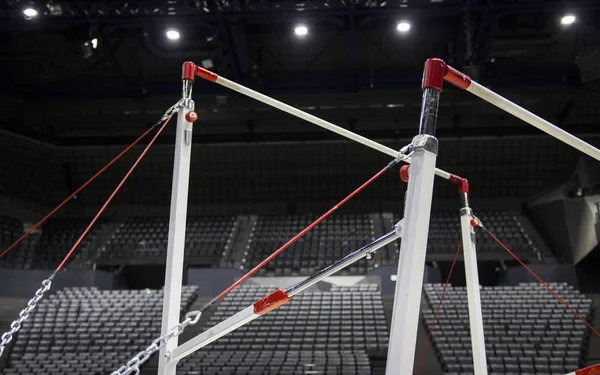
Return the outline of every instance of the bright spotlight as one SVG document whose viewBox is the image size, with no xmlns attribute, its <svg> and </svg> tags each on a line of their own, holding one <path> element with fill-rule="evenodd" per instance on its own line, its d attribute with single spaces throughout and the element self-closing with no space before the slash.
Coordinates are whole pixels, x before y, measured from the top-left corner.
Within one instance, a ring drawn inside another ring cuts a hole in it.
<svg viewBox="0 0 600 375">
<path fill-rule="evenodd" d="M 97 38 L 93 38 L 91 41 L 91 45 L 93 49 L 96 49 L 98 45 L 98 40 Z"/>
<path fill-rule="evenodd" d="M 397 31 L 402 32 L 400 33 L 405 33 L 409 31 L 411 27 L 411 25 L 409 22 L 405 21 L 402 21 L 397 24 Z"/>
<path fill-rule="evenodd" d="M 33 18 L 37 16 L 38 15 L 38 11 L 36 9 L 29 7 L 31 8 L 26 8 L 23 10 L 23 14 L 28 18 Z"/>
<path fill-rule="evenodd" d="M 571 14 L 569 14 L 564 16 L 563 16 L 560 21 L 562 25 L 569 25 L 573 24 L 576 20 L 576 16 Z"/>
<path fill-rule="evenodd" d="M 169 40 L 173 40 L 173 41 L 181 39 L 180 38 L 180 34 L 177 30 L 171 29 L 170 29 L 166 31 L 166 35 Z"/>
<path fill-rule="evenodd" d="M 297 25 L 294 30 L 295 34 L 300 37 L 305 36 L 308 34 L 308 28 L 304 25 Z"/>
</svg>

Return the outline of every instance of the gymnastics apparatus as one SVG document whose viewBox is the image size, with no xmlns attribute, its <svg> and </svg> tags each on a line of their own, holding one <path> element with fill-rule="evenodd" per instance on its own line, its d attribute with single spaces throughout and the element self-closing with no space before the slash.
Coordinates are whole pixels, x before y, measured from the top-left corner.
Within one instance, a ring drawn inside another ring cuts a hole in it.
<svg viewBox="0 0 600 375">
<path fill-rule="evenodd" d="M 475 375 L 488 375 L 480 296 L 475 237 L 477 229 L 487 233 L 595 334 L 600 337 L 600 332 L 595 329 L 509 249 L 474 215 L 469 203 L 469 185 L 467 179 L 435 167 L 438 150 L 438 141 L 435 137 L 438 108 L 444 81 L 469 92 L 595 159 L 600 161 L 600 150 L 479 84 L 466 75 L 449 66 L 442 60 L 433 58 L 425 63 L 422 85 L 423 93 L 419 131 L 410 144 L 397 151 L 215 74 L 190 62 L 184 62 L 182 70 L 182 98 L 165 113 L 163 117 L 3 252 L 0 257 L 7 253 L 151 132 L 156 131 L 148 144 L 53 273 L 48 277 L 12 324 L 10 330 L 1 336 L 0 355 L 51 286 L 52 280 L 65 264 L 175 114 L 177 118 L 176 138 L 161 332 L 161 336 L 110 375 L 139 374 L 141 365 L 159 351 L 159 375 L 175 375 L 177 362 L 223 336 L 279 307 L 311 286 L 402 237 L 398 269 L 386 370 L 389 375 L 413 375 L 428 233 L 435 175 L 457 185 L 461 204 L 460 213 L 461 233 L 465 267 L 470 330 L 474 371 Z M 394 160 L 200 309 L 188 313 L 183 321 L 179 322 L 184 259 L 184 251 L 193 123 L 198 119 L 192 98 L 192 89 L 196 76 L 213 82 L 390 156 Z M 396 224 L 394 230 L 344 257 L 310 277 L 285 289 L 275 291 L 183 344 L 178 346 L 178 338 L 185 328 L 198 322 L 201 314 L 256 272 L 378 178 L 401 162 L 410 163 L 400 168 L 400 177 L 408 184 L 405 200 L 404 218 Z M 565 375 L 589 375 L 600 374 L 600 365 L 594 365 Z M 436 316 L 444 297 L 445 288 L 436 311 Z M 460 247 L 453 261 L 453 268 L 459 253 Z M 429 332 L 434 328 L 435 318 Z"/>
</svg>

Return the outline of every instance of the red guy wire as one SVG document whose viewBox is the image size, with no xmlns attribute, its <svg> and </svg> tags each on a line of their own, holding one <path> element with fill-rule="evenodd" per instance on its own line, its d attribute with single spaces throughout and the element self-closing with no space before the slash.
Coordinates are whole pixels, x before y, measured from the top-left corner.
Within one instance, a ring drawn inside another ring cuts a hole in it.
<svg viewBox="0 0 600 375">
<path fill-rule="evenodd" d="M 37 223 L 33 226 L 18 239 L 1 253 L 0 254 L 0 259 L 11 250 L 36 229 L 40 226 L 52 216 L 75 196 L 78 194 L 93 181 L 102 174 L 140 141 L 150 133 L 155 127 L 151 127 L 133 142 L 123 150 L 108 163 L 62 202 L 51 211 Z"/>
<path fill-rule="evenodd" d="M 420 369 L 428 343 L 430 339 L 432 331 L 435 325 L 436 320 L 449 284 L 454 267 L 456 263 L 462 247 L 462 239 L 459 244 L 455 255 L 446 281 L 439 301 L 435 311 L 431 326 L 428 331 L 427 337 L 424 343 L 419 356 L 414 374 L 417 375 Z"/>
<path fill-rule="evenodd" d="M 383 174 L 395 164 L 390 163 L 390 164 L 381 170 L 342 200 L 292 238 L 251 270 L 244 275 L 216 297 L 207 306 L 213 303 L 212 302 L 220 299 L 255 273 L 303 236 L 328 217 L 340 207 L 369 185 Z"/>
<path fill-rule="evenodd" d="M 83 232 L 70 250 L 56 269 L 54 273 L 57 273 L 66 263 L 69 258 L 76 249 L 103 212 L 114 197 L 121 188 L 137 166 L 141 161 L 146 154 L 157 138 L 162 132 L 173 116 L 170 116 L 156 133 L 129 170 L 118 185 L 111 194 L 104 204 L 99 210 L 95 216 L 87 227 Z"/>
<path fill-rule="evenodd" d="M 492 233 L 488 229 L 483 227 L 491 237 L 493 239 L 505 250 L 539 282 L 549 291 L 553 294 L 553 296 L 557 299 L 564 305 L 580 320 L 598 336 L 600 337 L 600 333 L 589 323 L 579 314 L 551 288 L 532 270 Z"/>
</svg>

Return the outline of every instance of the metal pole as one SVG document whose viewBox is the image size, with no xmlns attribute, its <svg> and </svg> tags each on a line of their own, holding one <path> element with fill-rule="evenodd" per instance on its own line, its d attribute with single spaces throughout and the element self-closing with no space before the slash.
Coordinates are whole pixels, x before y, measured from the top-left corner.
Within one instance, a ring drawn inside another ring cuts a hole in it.
<svg viewBox="0 0 600 375">
<path fill-rule="evenodd" d="M 438 149 L 438 142 L 434 135 L 443 76 L 440 67 L 428 61 L 425 66 L 423 85 L 423 103 L 418 136 L 413 139 L 414 150 L 410 169 L 406 200 L 404 222 L 401 235 L 402 239 L 398 269 L 386 370 L 386 375 L 413 375 L 414 358 L 421 300 L 429 225 L 433 192 L 435 165 Z"/>
<path fill-rule="evenodd" d="M 469 316 L 470 330 L 474 371 L 475 375 L 488 375 L 483 321 L 480 294 L 480 287 L 478 275 L 478 271 L 476 251 L 476 240 L 474 228 L 471 224 L 473 217 L 472 210 L 469 206 L 468 197 L 468 193 L 465 192 L 461 194 L 462 207 L 460 211 L 461 221 L 461 228 L 464 258 Z"/>
<path fill-rule="evenodd" d="M 177 123 L 173 175 L 170 216 L 168 238 L 166 267 L 161 330 L 161 335 L 166 335 L 170 329 L 179 323 L 184 261 L 188 191 L 192 142 L 192 127 L 193 123 L 187 120 L 196 117 L 187 115 L 194 110 L 194 103 L 191 97 L 193 80 L 183 78 L 183 99 L 181 103 L 182 107 L 178 114 Z M 166 354 L 178 347 L 178 340 L 177 336 L 168 341 L 160 351 L 158 373 L 160 375 L 176 375 L 176 366 L 167 366 Z"/>
</svg>

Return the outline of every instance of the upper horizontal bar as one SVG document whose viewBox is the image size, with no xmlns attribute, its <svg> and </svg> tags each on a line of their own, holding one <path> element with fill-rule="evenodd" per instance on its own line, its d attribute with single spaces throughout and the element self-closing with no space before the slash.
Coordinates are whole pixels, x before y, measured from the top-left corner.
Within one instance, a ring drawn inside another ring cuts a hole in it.
<svg viewBox="0 0 600 375">
<path fill-rule="evenodd" d="M 393 149 L 322 119 L 289 105 L 232 81 L 222 77 L 206 69 L 196 66 L 194 74 L 208 81 L 214 82 L 244 95 L 254 99 L 311 123 L 378 151 L 394 158 L 398 157 L 399 151 Z M 447 180 L 451 178 L 452 174 L 443 170 L 436 168 L 435 174 Z M 190 66 L 185 63 L 182 77 L 185 79 L 193 79 L 190 73 Z M 402 160 L 410 164 L 410 158 L 406 157 Z"/>
<path fill-rule="evenodd" d="M 441 90 L 442 79 L 457 87 L 467 91 L 488 102 L 561 141 L 595 159 L 600 161 L 600 150 L 566 131 L 534 114 L 513 102 L 474 81 L 467 75 L 457 70 L 446 64 L 440 59 L 430 59 L 426 62 L 423 86 L 432 87 Z"/>
</svg>

